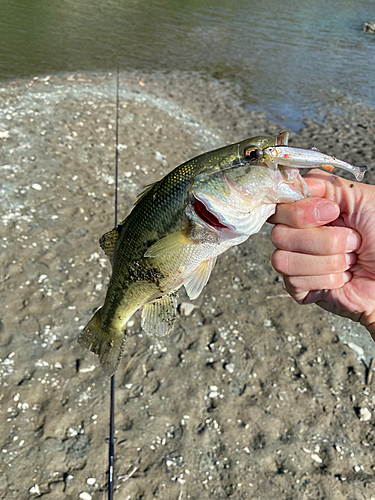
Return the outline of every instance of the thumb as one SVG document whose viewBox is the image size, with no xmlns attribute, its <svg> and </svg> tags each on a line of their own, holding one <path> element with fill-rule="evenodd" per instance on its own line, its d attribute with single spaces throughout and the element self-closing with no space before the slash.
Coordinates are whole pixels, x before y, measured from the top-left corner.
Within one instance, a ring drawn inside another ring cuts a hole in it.
<svg viewBox="0 0 375 500">
<path fill-rule="evenodd" d="M 284 204 L 278 204 L 274 215 L 268 219 L 268 222 L 275 224 L 283 224 L 295 228 L 304 228 L 319 227 L 335 220 L 339 217 L 340 211 L 339 206 L 333 201 L 327 200 L 323 198 L 310 197 L 292 203 Z"/>
<path fill-rule="evenodd" d="M 374 187 L 369 185 L 345 179 L 320 170 L 314 169 L 307 173 L 304 178 L 310 190 L 313 195 L 338 204 L 340 209 L 340 213 L 348 216 L 357 215 L 369 205 L 365 200 L 371 201 L 370 206 L 373 206 Z"/>
</svg>

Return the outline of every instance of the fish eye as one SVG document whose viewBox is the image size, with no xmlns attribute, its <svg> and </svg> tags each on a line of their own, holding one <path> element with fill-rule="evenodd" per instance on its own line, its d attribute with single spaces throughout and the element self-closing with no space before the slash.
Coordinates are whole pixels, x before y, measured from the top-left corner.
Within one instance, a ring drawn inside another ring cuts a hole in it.
<svg viewBox="0 0 375 500">
<path fill-rule="evenodd" d="M 246 148 L 244 152 L 244 155 L 247 160 L 259 160 L 263 158 L 263 151 L 259 148 L 255 146 L 251 146 L 247 148 Z"/>
</svg>

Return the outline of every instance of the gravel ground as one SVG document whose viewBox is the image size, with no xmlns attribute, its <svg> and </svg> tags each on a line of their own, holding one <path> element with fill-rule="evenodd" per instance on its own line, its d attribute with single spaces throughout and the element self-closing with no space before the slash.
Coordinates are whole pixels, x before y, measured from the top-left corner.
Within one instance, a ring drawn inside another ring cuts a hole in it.
<svg viewBox="0 0 375 500">
<path fill-rule="evenodd" d="M 116 418 L 115 499 L 128 500 L 166 499 L 171 500 L 239 499 L 338 500 L 375 499 L 374 458 L 375 432 L 375 400 L 372 387 L 366 385 L 369 359 L 375 356 L 374 345 L 364 328 L 312 306 L 299 307 L 286 294 L 281 278 L 270 266 L 269 225 L 257 235 L 220 257 L 206 288 L 190 310 L 188 298 L 180 292 L 180 312 L 174 332 L 162 339 L 147 337 L 141 331 L 139 313 L 132 319 L 124 358 L 116 374 Z M 96 357 L 77 344 L 77 337 L 96 307 L 102 304 L 111 266 L 97 244 L 100 236 L 113 227 L 115 96 L 115 76 L 110 74 L 53 76 L 1 84 L 0 135 L 1 158 L 0 169 L 1 216 L 0 421 L 1 429 L 0 498 L 23 500 L 32 498 L 102 500 L 106 482 L 109 391 L 109 382 L 98 365 Z M 125 217 L 143 186 L 160 178 L 177 165 L 206 150 L 261 133 L 277 133 L 285 128 L 256 111 L 248 111 L 235 97 L 237 88 L 194 74 L 122 74 L 120 92 L 120 168 L 119 218 Z M 330 109 L 322 109 L 319 121 L 306 120 L 304 129 L 291 135 L 290 145 L 316 147 L 350 162 L 369 166 L 366 182 L 375 184 L 375 111 L 349 100 L 338 99 Z"/>
</svg>

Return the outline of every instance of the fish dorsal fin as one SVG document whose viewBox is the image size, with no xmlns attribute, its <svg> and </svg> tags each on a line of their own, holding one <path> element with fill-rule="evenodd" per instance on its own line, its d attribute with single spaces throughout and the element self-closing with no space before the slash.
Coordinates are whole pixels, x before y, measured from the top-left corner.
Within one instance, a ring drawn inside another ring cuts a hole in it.
<svg viewBox="0 0 375 500">
<path fill-rule="evenodd" d="M 158 185 L 162 181 L 156 181 L 156 182 L 149 184 L 145 186 L 143 191 L 137 195 L 137 198 L 133 206 L 133 208 L 152 190 L 154 186 Z M 130 215 L 129 213 L 128 215 L 124 220 L 120 222 L 120 226 L 123 226 L 127 221 Z"/>
<path fill-rule="evenodd" d="M 134 206 L 138 204 L 156 185 L 160 184 L 160 180 L 146 185 L 145 184 L 143 191 L 137 195 L 137 198 L 134 204 Z"/>
<path fill-rule="evenodd" d="M 137 195 L 137 199 L 135 203 L 137 203 L 157 184 L 161 182 L 159 181 L 158 181 L 145 185 L 143 191 Z"/>
<path fill-rule="evenodd" d="M 184 245 L 192 243 L 186 235 L 185 231 L 178 231 L 167 236 L 159 240 L 148 249 L 144 256 L 154 258 L 162 256 L 179 248 Z"/>
<path fill-rule="evenodd" d="M 103 234 L 99 241 L 100 246 L 103 250 L 109 259 L 112 260 L 113 255 L 115 247 L 116 244 L 119 237 L 120 232 L 119 229 L 120 226 L 117 227 L 106 233 L 104 234 Z"/>
<path fill-rule="evenodd" d="M 185 289 L 188 295 L 191 300 L 197 298 L 208 281 L 212 270 L 214 266 L 216 261 L 216 257 L 202 262 L 199 266 L 189 277 L 185 279 L 184 284 Z"/>
<path fill-rule="evenodd" d="M 156 300 L 143 306 L 141 325 L 143 330 L 148 334 L 152 335 L 163 336 L 169 333 L 173 327 L 176 317 L 177 299 L 177 295 L 176 291 L 171 293 L 167 294 Z"/>
</svg>

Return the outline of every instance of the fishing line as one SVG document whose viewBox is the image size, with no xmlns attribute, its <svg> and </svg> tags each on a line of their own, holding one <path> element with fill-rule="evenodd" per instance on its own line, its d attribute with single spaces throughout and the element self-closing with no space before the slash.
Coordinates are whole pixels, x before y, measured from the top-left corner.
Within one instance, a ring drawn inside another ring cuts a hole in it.
<svg viewBox="0 0 375 500">
<path fill-rule="evenodd" d="M 112 500 L 113 498 L 114 463 L 114 445 L 115 441 L 114 436 L 115 398 L 115 375 L 113 374 L 110 380 L 110 416 L 109 447 L 109 456 L 108 479 L 108 500 Z M 115 186 L 114 209 L 114 222 L 116 228 L 117 226 L 117 217 L 118 195 L 118 153 L 119 111 L 119 62 L 117 66 L 116 95 L 116 116 L 115 139 Z"/>
</svg>

